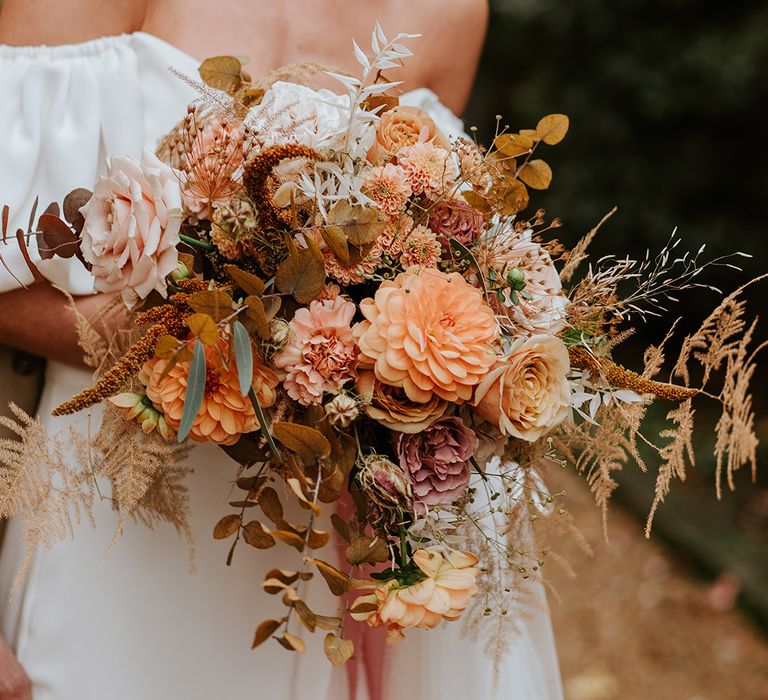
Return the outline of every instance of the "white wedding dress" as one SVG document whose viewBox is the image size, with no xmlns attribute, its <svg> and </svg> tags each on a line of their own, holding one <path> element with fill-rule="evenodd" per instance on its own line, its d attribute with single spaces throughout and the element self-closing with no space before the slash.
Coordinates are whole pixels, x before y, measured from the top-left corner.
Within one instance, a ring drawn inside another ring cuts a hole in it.
<svg viewBox="0 0 768 700">
<path fill-rule="evenodd" d="M 240 547 L 231 567 L 224 566 L 228 543 L 211 539 L 212 525 L 226 512 L 235 465 L 214 447 L 197 447 L 191 457 L 194 473 L 189 482 L 197 572 L 190 575 L 185 544 L 169 526 L 153 531 L 132 523 L 108 554 L 116 519 L 107 502 L 97 504 L 97 527 L 79 526 L 74 539 L 38 552 L 21 590 L 9 601 L 10 585 L 23 554 L 18 522 L 10 522 L 0 561 L 0 632 L 13 647 L 34 684 L 34 700 L 343 700 L 350 697 L 345 670 L 329 666 L 322 652 L 320 634 L 308 640 L 306 655 L 291 654 L 272 642 L 250 651 L 254 626 L 264 618 L 281 615 L 281 604 L 263 593 L 260 584 L 268 567 L 296 568 L 296 552 L 286 547 L 263 551 Z M 195 97 L 194 90 L 166 70 L 170 66 L 194 77 L 198 61 L 154 36 L 138 33 L 55 47 L 0 47 L 0 202 L 11 205 L 10 235 L 25 224 L 36 194 L 42 208 L 77 186 L 91 187 L 108 154 L 138 154 L 183 117 L 185 105 Z M 383 699 L 432 700 L 449 697 L 519 700 L 560 700 L 562 693 L 548 614 L 544 606 L 524 621 L 494 687 L 492 661 L 484 656 L 480 644 L 461 637 L 459 622 L 431 633 L 412 631 L 404 642 L 384 652 Z M 51 409 L 90 383 L 89 373 L 49 361 L 39 416 L 52 433 L 71 425 L 85 430 L 86 417 L 51 418 Z M 46 277 L 77 294 L 90 293 L 89 277 L 77 262 L 57 260 L 44 263 Z M 429 109 L 445 131 L 456 134 L 462 125 L 427 89 L 407 93 L 403 101 Z M 333 613 L 337 605 L 320 581 L 312 583 L 308 601 L 318 611 Z M 27 283 L 31 279 L 14 245 L 0 246 L 0 252 L 15 276 Z M 16 279 L 0 266 L 0 292 L 17 287 Z"/>
</svg>

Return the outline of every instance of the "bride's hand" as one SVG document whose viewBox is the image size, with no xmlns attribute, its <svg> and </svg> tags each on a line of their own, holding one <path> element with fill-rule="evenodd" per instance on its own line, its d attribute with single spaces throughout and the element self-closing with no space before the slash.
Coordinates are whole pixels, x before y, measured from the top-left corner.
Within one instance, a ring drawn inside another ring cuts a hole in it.
<svg viewBox="0 0 768 700">
<path fill-rule="evenodd" d="M 0 700 L 32 700 L 31 687 L 30 681 L 25 671 L 3 639 L 0 636 Z"/>
</svg>

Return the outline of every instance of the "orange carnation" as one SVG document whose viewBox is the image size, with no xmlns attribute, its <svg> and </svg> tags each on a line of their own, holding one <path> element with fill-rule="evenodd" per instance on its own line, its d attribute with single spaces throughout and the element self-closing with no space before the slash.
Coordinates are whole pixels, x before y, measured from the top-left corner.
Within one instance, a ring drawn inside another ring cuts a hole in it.
<svg viewBox="0 0 768 700">
<path fill-rule="evenodd" d="M 470 285 L 459 273 L 448 274 L 435 269 L 412 268 L 391 281 L 382 282 L 374 297 L 363 300 L 359 307 L 365 318 L 353 328 L 353 332 L 361 352 L 360 365 L 374 370 L 377 379 L 383 383 L 402 388 L 410 400 L 421 403 L 429 403 L 434 393 L 446 401 L 458 403 L 471 399 L 473 389 L 482 379 L 496 360 L 493 344 L 497 336 L 497 324 L 493 313 L 484 300 L 481 291 Z"/>
<path fill-rule="evenodd" d="M 431 629 L 437 626 L 442 620 L 451 621 L 457 620 L 478 590 L 476 580 L 479 570 L 475 566 L 479 560 L 472 552 L 460 551 L 443 554 L 433 549 L 427 550 L 421 549 L 413 554 L 414 571 L 409 573 L 409 578 L 416 578 L 415 582 L 392 579 L 376 587 L 373 593 L 358 598 L 354 604 L 372 604 L 378 606 L 371 612 L 351 614 L 357 621 L 364 620 L 372 627 L 388 626 L 387 642 L 393 643 L 403 638 L 402 629 L 411 627 Z"/>
<path fill-rule="evenodd" d="M 191 428 L 189 435 L 193 440 L 226 445 L 235 444 L 242 434 L 255 431 L 259 427 L 255 412 L 248 397 L 243 397 L 240 391 L 237 370 L 233 361 L 228 366 L 221 360 L 230 356 L 227 340 L 221 340 L 218 348 L 206 344 L 205 349 L 207 373 L 205 390 L 201 406 Z M 168 361 L 158 358 L 153 358 L 145 363 L 138 378 L 146 385 L 146 395 L 164 415 L 167 422 L 174 430 L 178 430 L 181 420 L 186 392 L 190 361 L 179 361 L 162 377 Z M 275 372 L 265 365 L 259 356 L 254 351 L 253 387 L 260 404 L 265 407 L 273 404 L 276 398 L 275 388 L 279 380 Z"/>
</svg>

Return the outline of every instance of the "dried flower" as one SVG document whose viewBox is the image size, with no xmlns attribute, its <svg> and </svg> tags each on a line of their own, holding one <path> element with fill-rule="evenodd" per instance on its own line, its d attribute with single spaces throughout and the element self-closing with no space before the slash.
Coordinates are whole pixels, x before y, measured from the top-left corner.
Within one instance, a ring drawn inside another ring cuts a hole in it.
<svg viewBox="0 0 768 700">
<path fill-rule="evenodd" d="M 465 551 L 454 551 L 443 554 L 435 549 L 419 549 L 413 555 L 414 571 L 408 571 L 402 581 L 395 578 L 377 586 L 372 594 L 361 596 L 355 601 L 355 605 L 372 604 L 377 606 L 373 612 L 352 613 L 353 619 L 364 620 L 372 627 L 388 626 L 387 642 L 393 643 L 403 639 L 403 628 L 435 628 L 442 620 L 451 621 L 458 619 L 478 590 L 476 581 L 479 571 L 476 567 L 479 560 L 473 553 Z"/>
<path fill-rule="evenodd" d="M 336 394 L 342 389 L 343 385 L 357 376 L 357 351 L 350 326 L 357 307 L 352 303 L 338 296 L 335 300 L 313 301 L 308 308 L 299 308 L 290 322 L 290 337 L 286 345 L 272 360 L 275 366 L 288 372 L 283 384 L 290 397 L 305 405 L 321 403 L 324 392 Z"/>
<path fill-rule="evenodd" d="M 419 142 L 398 151 L 398 164 L 406 174 L 408 182 L 414 194 L 433 197 L 443 192 L 452 178 L 455 177 L 455 170 L 449 151 L 429 143 Z"/>
<path fill-rule="evenodd" d="M 346 394 L 337 394 L 330 402 L 325 405 L 325 411 L 331 424 L 335 427 L 343 429 L 349 426 L 359 415 L 359 411 L 356 400 L 352 397 Z"/>
<path fill-rule="evenodd" d="M 429 226 L 435 233 L 444 247 L 449 246 L 449 239 L 454 238 L 464 245 L 469 245 L 479 238 L 482 231 L 484 221 L 482 213 L 462 200 L 453 198 L 438 202 L 430 209 Z"/>
<path fill-rule="evenodd" d="M 459 138 L 454 146 L 454 151 L 459 165 L 459 169 L 462 180 L 476 189 L 482 191 L 486 189 L 491 183 L 492 178 L 488 170 L 482 150 L 473 142 L 465 138 Z"/>
<path fill-rule="evenodd" d="M 411 510 L 413 498 L 411 483 L 409 478 L 402 468 L 383 455 L 373 454 L 362 459 L 358 473 L 357 478 L 367 495 L 376 505 L 385 510 L 398 508 L 407 511 Z"/>
<path fill-rule="evenodd" d="M 183 185 L 183 197 L 186 208 L 202 218 L 208 218 L 212 209 L 227 202 L 236 192 L 237 184 L 233 178 L 234 174 L 241 166 L 244 159 L 243 144 L 243 131 L 240 125 L 220 115 L 212 115 L 204 119 L 202 127 L 198 125 L 191 141 L 184 150 L 181 169 Z"/>
<path fill-rule="evenodd" d="M 402 388 L 411 401 L 427 403 L 431 400 L 433 393 L 448 401 L 461 402 L 471 398 L 473 388 L 485 375 L 496 359 L 492 344 L 498 335 L 494 315 L 483 299 L 481 292 L 467 283 L 459 273 L 446 274 L 435 269 L 413 269 L 381 284 L 373 299 L 365 299 L 359 304 L 365 320 L 355 326 L 354 333 L 361 351 L 361 366 L 373 368 L 377 379 L 383 383 Z"/>
<path fill-rule="evenodd" d="M 213 215 L 211 230 L 211 239 L 224 257 L 230 260 L 237 260 L 253 254 L 254 250 L 256 229 L 259 219 L 258 214 L 249 198 L 241 194 L 236 196 L 230 201 L 216 208 Z"/>
<path fill-rule="evenodd" d="M 410 146 L 420 141 L 434 142 L 438 145 L 447 149 L 449 145 L 447 140 L 440 132 L 431 116 L 425 110 L 412 106 L 399 105 L 381 115 L 376 132 L 376 140 L 368 153 L 368 160 L 375 164 L 380 164 L 397 155 L 403 147 Z"/>
<path fill-rule="evenodd" d="M 145 395 L 132 392 L 124 392 L 108 399 L 111 403 L 121 409 L 128 420 L 136 420 L 141 426 L 143 432 L 148 434 L 156 430 L 165 440 L 172 440 L 174 432 L 167 423 L 164 416 L 153 405 Z"/>
<path fill-rule="evenodd" d="M 442 417 L 418 434 L 401 434 L 397 444 L 397 452 L 400 465 L 411 477 L 418 510 L 424 511 L 425 507 L 453 502 L 464 493 L 468 485 L 471 471 L 470 459 L 480 444 L 476 434 L 457 417 Z"/>
<path fill-rule="evenodd" d="M 539 333 L 556 334 L 565 327 L 568 299 L 562 292 L 562 284 L 556 268 L 549 254 L 540 244 L 533 240 L 531 229 L 518 233 L 510 225 L 496 225 L 481 243 L 476 254 L 481 269 L 493 269 L 497 279 L 502 280 L 516 269 L 522 272 L 525 284 L 522 292 L 513 300 L 509 289 L 502 291 L 504 301 L 497 304 L 498 311 L 509 318 L 515 331 L 526 331 L 532 334 Z"/>
<path fill-rule="evenodd" d="M 235 444 L 242 434 L 258 430 L 259 425 L 250 399 L 241 395 L 236 367 L 233 363 L 228 366 L 221 359 L 229 356 L 228 340 L 222 339 L 218 347 L 206 345 L 205 350 L 207 371 L 205 389 L 201 407 L 192 425 L 189 435 L 193 440 L 226 445 Z M 147 397 L 162 411 L 171 427 L 178 431 L 182 416 L 189 372 L 189 361 L 177 361 L 171 369 L 166 372 L 168 360 L 153 358 L 144 365 L 139 377 L 146 386 Z M 258 354 L 254 351 L 253 387 L 260 405 L 267 407 L 273 404 L 276 397 L 275 388 L 279 381 L 277 375 L 265 365 Z"/>
<path fill-rule="evenodd" d="M 120 292 L 126 305 L 130 308 L 154 290 L 166 296 L 166 276 L 176 268 L 178 261 L 177 246 L 182 215 L 180 188 L 174 172 L 151 153 L 145 150 L 141 161 L 128 157 L 114 157 L 109 160 L 107 174 L 97 180 L 93 195 L 81 211 L 85 220 L 81 236 L 81 249 L 84 257 L 92 266 L 96 290 L 103 292 Z"/>
<path fill-rule="evenodd" d="M 290 335 L 290 327 L 288 322 L 281 318 L 273 318 L 270 322 L 270 341 L 275 347 L 280 348 L 285 345 Z"/>
<path fill-rule="evenodd" d="M 402 267 L 407 270 L 410 266 L 417 266 L 430 268 L 436 267 L 441 255 L 441 246 L 433 232 L 425 226 L 419 224 L 402 241 L 403 250 L 400 259 Z"/>
<path fill-rule="evenodd" d="M 567 377 L 570 368 L 568 352 L 562 340 L 554 336 L 539 335 L 519 338 L 513 343 L 508 355 L 483 379 L 476 389 L 474 403 L 476 413 L 499 429 L 503 434 L 533 442 L 566 419 L 570 409 L 570 390 Z"/>
<path fill-rule="evenodd" d="M 368 416 L 391 430 L 406 433 L 417 433 L 425 429 L 444 414 L 448 406 L 448 402 L 433 394 L 427 402 L 421 403 L 410 400 L 401 388 L 391 386 L 377 380 L 373 371 L 361 371 L 357 383 L 357 390 L 362 399 L 366 402 L 365 411 Z"/>
<path fill-rule="evenodd" d="M 412 195 L 412 191 L 405 173 L 400 167 L 392 164 L 372 168 L 368 173 L 365 179 L 363 191 L 368 196 L 376 203 L 383 214 L 390 220 L 397 220 L 404 210 L 409 199 Z"/>
</svg>

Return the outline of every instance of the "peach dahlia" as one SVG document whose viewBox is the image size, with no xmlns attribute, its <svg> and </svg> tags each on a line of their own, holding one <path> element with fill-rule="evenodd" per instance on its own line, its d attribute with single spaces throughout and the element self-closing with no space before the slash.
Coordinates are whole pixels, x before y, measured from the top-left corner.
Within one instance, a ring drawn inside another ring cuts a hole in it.
<svg viewBox="0 0 768 700">
<path fill-rule="evenodd" d="M 354 327 L 353 331 L 361 353 L 359 365 L 373 369 L 376 377 L 382 383 L 402 388 L 410 400 L 421 403 L 429 402 L 434 394 L 447 401 L 458 403 L 471 399 L 473 389 L 483 378 L 496 360 L 493 344 L 497 336 L 497 325 L 494 315 L 479 290 L 472 286 L 458 273 L 445 273 L 435 269 L 412 268 L 394 279 L 383 283 L 373 297 L 360 302 L 360 309 L 365 318 Z"/>
<path fill-rule="evenodd" d="M 238 375 L 234 361 L 225 366 L 221 359 L 229 357 L 228 342 L 222 339 L 219 348 L 205 345 L 207 372 L 205 390 L 201 406 L 191 428 L 189 435 L 192 440 L 226 445 L 235 444 L 242 434 L 258 430 L 258 422 L 249 399 L 240 393 Z M 175 430 L 179 429 L 186 395 L 190 361 L 179 361 L 163 376 L 167 361 L 159 358 L 153 358 L 146 362 L 138 377 L 146 386 L 146 395 L 163 414 L 167 423 Z M 261 406 L 272 406 L 276 397 L 275 388 L 278 383 L 278 375 L 264 363 L 254 351 L 253 387 Z"/>
</svg>

